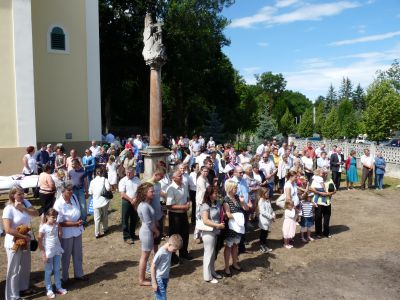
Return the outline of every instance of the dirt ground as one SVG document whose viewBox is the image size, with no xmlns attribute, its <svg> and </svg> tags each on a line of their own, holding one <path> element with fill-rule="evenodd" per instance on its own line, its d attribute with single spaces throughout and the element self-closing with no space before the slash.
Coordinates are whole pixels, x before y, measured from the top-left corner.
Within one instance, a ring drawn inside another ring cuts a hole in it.
<svg viewBox="0 0 400 300">
<path fill-rule="evenodd" d="M 243 272 L 233 272 L 233 277 L 221 280 L 219 284 L 210 284 L 202 281 L 202 245 L 195 245 L 191 237 L 189 248 L 195 259 L 172 268 L 168 292 L 169 299 L 314 299 L 318 298 L 331 299 L 400 299 L 400 201 L 399 190 L 388 189 L 383 191 L 367 190 L 340 191 L 334 196 L 331 223 L 332 238 L 319 240 L 303 245 L 296 236 L 295 248 L 291 249 L 282 248 L 281 236 L 282 210 L 276 210 L 278 217 L 269 236 L 269 246 L 275 250 L 270 254 L 259 253 L 258 232 L 256 228 L 250 235 L 250 244 L 246 247 L 255 252 L 239 256 Z M 110 217 L 110 234 L 98 240 L 94 239 L 93 223 L 85 229 L 83 241 L 84 249 L 84 271 L 90 277 L 88 282 L 73 282 L 66 286 L 69 291 L 62 299 L 117 299 L 115 297 L 131 299 L 153 299 L 153 294 L 150 288 L 137 286 L 138 263 L 140 252 L 140 241 L 132 245 L 123 244 L 120 224 L 119 197 L 114 197 Z M 33 252 L 31 282 L 42 291 L 29 299 L 45 299 L 43 284 L 43 266 L 38 252 Z M 4 298 L 6 266 L 6 256 L 4 250 L 0 250 L 0 299 Z M 223 258 L 220 252 L 217 261 L 217 271 L 223 269 Z M 3 249 L 3 238 L 0 245 Z"/>
</svg>

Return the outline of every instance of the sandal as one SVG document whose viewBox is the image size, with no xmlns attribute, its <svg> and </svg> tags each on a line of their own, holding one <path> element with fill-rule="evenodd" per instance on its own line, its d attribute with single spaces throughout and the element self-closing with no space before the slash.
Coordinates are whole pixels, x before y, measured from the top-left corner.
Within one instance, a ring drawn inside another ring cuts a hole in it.
<svg viewBox="0 0 400 300">
<path fill-rule="evenodd" d="M 232 273 L 229 273 L 224 270 L 224 277 L 232 277 Z"/>
<path fill-rule="evenodd" d="M 237 267 L 233 265 L 231 266 L 234 270 L 239 271 L 243 270 L 242 269 L 241 267 Z"/>
</svg>

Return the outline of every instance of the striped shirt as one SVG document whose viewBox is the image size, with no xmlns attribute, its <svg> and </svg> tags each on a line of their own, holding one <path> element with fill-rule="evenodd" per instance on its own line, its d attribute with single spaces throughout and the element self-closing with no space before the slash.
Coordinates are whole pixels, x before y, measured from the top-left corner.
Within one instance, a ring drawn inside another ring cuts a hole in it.
<svg viewBox="0 0 400 300">
<path fill-rule="evenodd" d="M 309 217 L 313 217 L 313 203 L 311 202 L 301 201 L 302 216 L 307 218 Z"/>
</svg>

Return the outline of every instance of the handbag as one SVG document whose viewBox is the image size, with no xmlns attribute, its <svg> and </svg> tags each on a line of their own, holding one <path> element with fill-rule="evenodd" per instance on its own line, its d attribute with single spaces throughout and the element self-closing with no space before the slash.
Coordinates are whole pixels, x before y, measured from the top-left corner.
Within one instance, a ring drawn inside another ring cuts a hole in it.
<svg viewBox="0 0 400 300">
<path fill-rule="evenodd" d="M 34 233 L 33 229 L 31 229 L 32 235 L 33 233 L 33 238 L 30 242 L 30 251 L 33 252 L 37 250 L 38 246 L 38 241 L 37 241 L 35 236 Z"/>
<path fill-rule="evenodd" d="M 37 250 L 38 246 L 38 242 L 35 236 L 34 231 L 31 225 L 31 224 L 30 222 L 30 226 L 33 237 L 33 239 L 31 239 L 30 244 L 30 251 L 34 252 L 35 251 Z M 24 201 L 23 205 L 26 207 L 27 207 Z"/>
<path fill-rule="evenodd" d="M 210 226 L 204 224 L 204 223 L 201 219 L 197 219 L 196 222 L 196 229 L 200 231 L 209 231 L 209 232 L 213 231 L 214 228 Z"/>
<path fill-rule="evenodd" d="M 276 201 L 276 205 L 281 208 L 284 208 L 286 197 L 285 193 L 281 194 L 283 195 L 280 195 Z"/>
<path fill-rule="evenodd" d="M 100 195 L 101 196 L 105 197 L 107 199 L 111 199 L 113 198 L 113 194 L 112 192 L 107 190 L 105 186 L 105 178 L 104 180 L 103 187 L 102 191 Z"/>
</svg>

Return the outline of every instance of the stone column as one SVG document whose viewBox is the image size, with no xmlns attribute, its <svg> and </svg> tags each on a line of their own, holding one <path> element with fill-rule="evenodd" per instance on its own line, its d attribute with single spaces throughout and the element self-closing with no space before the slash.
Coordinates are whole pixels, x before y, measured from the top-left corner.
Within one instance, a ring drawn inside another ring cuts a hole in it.
<svg viewBox="0 0 400 300">
<path fill-rule="evenodd" d="M 161 66 L 157 65 L 151 65 L 150 78 L 150 142 L 149 146 L 152 148 L 158 148 L 162 147 L 162 111 L 161 88 Z"/>
</svg>

